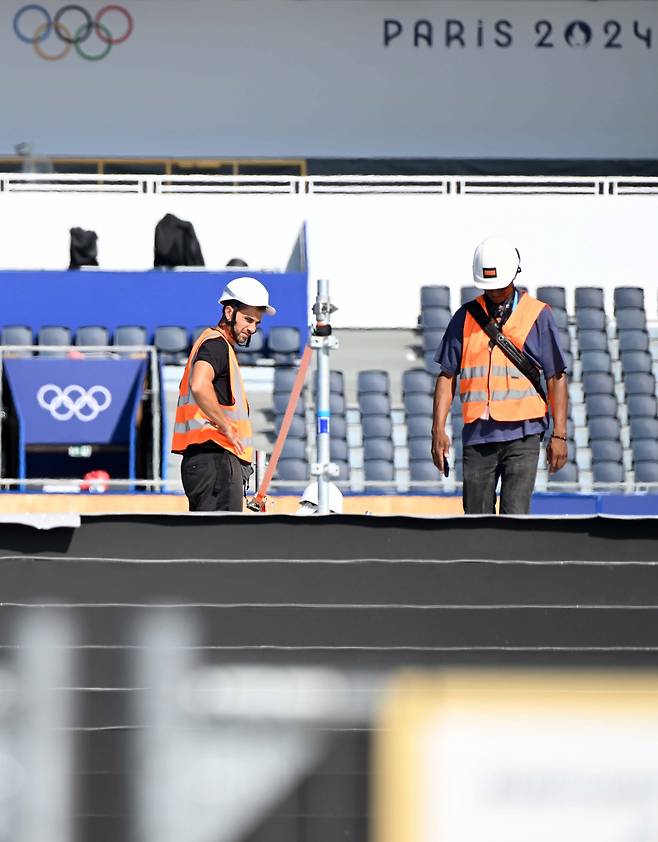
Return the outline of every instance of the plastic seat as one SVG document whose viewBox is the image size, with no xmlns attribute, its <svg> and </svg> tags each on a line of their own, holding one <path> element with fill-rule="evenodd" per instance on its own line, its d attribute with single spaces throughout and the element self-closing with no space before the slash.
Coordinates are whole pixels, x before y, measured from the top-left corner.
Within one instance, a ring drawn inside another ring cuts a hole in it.
<svg viewBox="0 0 658 842">
<path fill-rule="evenodd" d="M 537 299 L 550 305 L 553 310 L 557 309 L 566 310 L 566 297 L 565 288 L 560 286 L 541 286 L 537 288 Z"/>
<path fill-rule="evenodd" d="M 112 345 L 116 346 L 143 346 L 148 345 L 148 335 L 145 327 L 137 325 L 123 325 L 115 327 L 113 339 Z"/>
<path fill-rule="evenodd" d="M 8 345 L 29 346 L 34 344 L 34 339 L 31 327 L 20 325 L 7 325 L 2 328 L 0 332 L 0 344 L 4 346 Z"/>
<path fill-rule="evenodd" d="M 70 346 L 72 342 L 71 330 L 67 327 L 61 326 L 43 326 L 38 333 L 38 345 L 65 346 Z M 66 356 L 64 352 L 52 351 L 39 351 L 39 356 L 58 357 Z"/>
<path fill-rule="evenodd" d="M 432 441 L 430 437 L 424 438 L 415 438 L 408 441 L 408 451 L 410 460 L 420 460 L 425 459 L 431 461 L 431 447 Z"/>
<path fill-rule="evenodd" d="M 162 363 L 182 364 L 187 361 L 188 339 L 187 331 L 181 326 L 161 326 L 156 328 L 154 335 L 154 343 L 160 359 Z"/>
<path fill-rule="evenodd" d="M 649 461 L 653 461 L 658 462 L 658 441 L 647 439 L 640 439 L 640 440 L 632 442 L 632 450 L 634 462 Z"/>
<path fill-rule="evenodd" d="M 402 390 L 403 394 L 419 393 L 422 394 L 433 394 L 435 385 L 435 378 L 426 371 L 419 368 L 405 370 L 402 375 Z"/>
<path fill-rule="evenodd" d="M 578 478 L 578 471 L 575 463 L 571 462 L 567 462 L 559 471 L 554 474 L 549 475 L 549 482 L 577 482 Z"/>
<path fill-rule="evenodd" d="M 623 449 L 619 441 L 607 440 L 597 440 L 592 442 L 590 446 L 592 458 L 592 463 L 601 462 L 616 462 L 621 463 L 623 456 Z"/>
<path fill-rule="evenodd" d="M 611 374 L 604 372 L 588 372 L 583 375 L 582 379 L 584 390 L 586 395 L 601 394 L 614 394 L 614 380 Z"/>
<path fill-rule="evenodd" d="M 634 309 L 621 309 L 616 312 L 617 327 L 618 331 L 633 330 L 641 330 L 646 331 L 646 315 L 644 310 Z"/>
<path fill-rule="evenodd" d="M 460 297 L 462 305 L 468 302 L 477 298 L 483 294 L 482 290 L 481 290 L 474 286 L 462 286 L 460 292 Z"/>
<path fill-rule="evenodd" d="M 333 439 L 346 439 L 347 431 L 347 424 L 344 416 L 334 415 L 331 419 L 330 427 L 331 437 Z"/>
<path fill-rule="evenodd" d="M 602 351 L 607 352 L 608 348 L 607 336 L 603 331 L 597 330 L 582 330 L 578 332 L 578 343 L 581 352 L 598 351 Z"/>
<path fill-rule="evenodd" d="M 330 442 L 330 455 L 331 461 L 348 461 L 349 455 L 347 442 L 343 439 L 337 438 L 332 436 Z"/>
<path fill-rule="evenodd" d="M 346 407 L 345 397 L 341 394 L 330 392 L 330 411 L 333 416 L 344 416 Z"/>
<path fill-rule="evenodd" d="M 390 416 L 390 400 L 388 395 L 378 394 L 364 394 L 359 397 L 359 407 L 362 416 L 369 415 L 381 415 Z"/>
<path fill-rule="evenodd" d="M 644 310 L 644 290 L 639 287 L 618 287 L 614 289 L 614 305 L 615 311 L 623 309 L 637 309 Z"/>
<path fill-rule="evenodd" d="M 339 481 L 345 481 L 349 480 L 350 476 L 350 466 L 348 461 L 340 460 L 331 460 L 337 465 L 339 473 L 337 479 Z"/>
<path fill-rule="evenodd" d="M 657 404 L 655 395 L 638 394 L 628 396 L 627 400 L 628 414 L 631 419 L 640 417 L 653 418 L 657 418 Z"/>
<path fill-rule="evenodd" d="M 444 329 L 428 329 L 423 331 L 422 338 L 422 347 L 424 352 L 434 354 L 441 345 L 445 331 Z"/>
<path fill-rule="evenodd" d="M 611 360 L 608 351 L 586 351 L 581 353 L 581 359 L 583 375 L 587 373 L 601 372 L 606 373 L 611 373 Z"/>
<path fill-rule="evenodd" d="M 586 395 L 586 407 L 588 418 L 591 419 L 597 417 L 617 417 L 617 400 L 613 395 L 605 394 Z"/>
<path fill-rule="evenodd" d="M 593 479 L 595 483 L 623 483 L 625 478 L 623 465 L 620 462 L 606 461 L 593 463 L 592 469 Z"/>
<path fill-rule="evenodd" d="M 604 311 L 600 309 L 590 308 L 581 308 L 576 310 L 576 323 L 579 330 L 605 330 L 606 326 L 606 319 Z"/>
<path fill-rule="evenodd" d="M 393 445 L 391 439 L 379 438 L 368 438 L 363 441 L 364 458 L 366 461 L 371 460 L 378 460 L 393 461 Z"/>
<path fill-rule="evenodd" d="M 638 417 L 630 419 L 630 423 L 631 443 L 643 439 L 658 440 L 658 419 L 647 417 Z"/>
<path fill-rule="evenodd" d="M 577 287 L 575 290 L 575 304 L 576 310 L 583 308 L 588 308 L 602 310 L 604 309 L 604 294 L 602 288 L 592 287 Z"/>
<path fill-rule="evenodd" d="M 265 357 L 265 337 L 260 327 L 252 336 L 249 346 L 236 346 L 236 354 L 240 365 L 253 365 Z"/>
<path fill-rule="evenodd" d="M 445 330 L 451 319 L 451 314 L 449 309 L 440 307 L 426 307 L 421 312 L 421 326 L 424 330 L 431 329 L 440 329 Z"/>
<path fill-rule="evenodd" d="M 619 348 L 620 352 L 637 351 L 649 351 L 649 338 L 647 333 L 643 330 L 629 329 L 631 330 L 624 330 L 619 333 Z"/>
<path fill-rule="evenodd" d="M 607 440 L 619 441 L 620 437 L 620 423 L 617 418 L 605 417 L 595 417 L 590 420 L 588 426 L 591 441 L 608 439 Z"/>
<path fill-rule="evenodd" d="M 295 414 L 297 415 L 293 415 L 287 438 L 297 438 L 305 440 L 307 435 L 305 419 L 302 415 Z M 283 419 L 283 414 L 279 414 L 275 419 L 274 427 L 277 434 L 278 435 Z"/>
<path fill-rule="evenodd" d="M 624 384 L 627 397 L 634 395 L 655 395 L 656 383 L 653 375 L 645 372 L 626 374 L 624 380 Z"/>
<path fill-rule="evenodd" d="M 426 285 L 421 287 L 420 294 L 421 311 L 428 307 L 441 307 L 450 310 L 450 292 L 449 287 L 442 285 Z"/>
<path fill-rule="evenodd" d="M 383 394 L 388 395 L 390 391 L 390 383 L 388 371 L 378 370 L 365 370 L 358 372 L 357 379 L 357 391 L 359 396 L 367 394 Z"/>
<path fill-rule="evenodd" d="M 649 462 L 645 461 L 637 462 L 634 464 L 635 482 L 658 483 L 658 462 L 653 461 Z"/>
<path fill-rule="evenodd" d="M 410 480 L 413 482 L 435 482 L 439 485 L 442 481 L 442 477 L 438 470 L 431 460 L 427 458 L 410 460 L 409 464 L 410 474 Z"/>
<path fill-rule="evenodd" d="M 84 326 L 77 329 L 75 341 L 76 346 L 108 346 L 110 343 L 110 337 L 108 329 L 103 326 Z"/>
<path fill-rule="evenodd" d="M 432 416 L 433 412 L 434 401 L 431 395 L 416 393 L 409 393 L 404 395 L 404 405 L 407 415 L 421 415 Z"/>
<path fill-rule="evenodd" d="M 281 458 L 290 459 L 299 459 L 305 461 L 307 456 L 306 451 L 306 445 L 304 440 L 300 438 L 287 436 L 281 456 Z"/>
<path fill-rule="evenodd" d="M 379 459 L 365 460 L 364 467 L 365 480 L 368 482 L 377 481 L 390 481 L 394 480 L 394 467 L 393 462 Z M 390 491 L 394 491 L 391 487 Z"/>
<path fill-rule="evenodd" d="M 330 370 L 330 391 L 337 394 L 344 395 L 344 374 L 341 370 Z M 313 380 L 314 394 L 317 394 L 318 375 L 317 370 L 314 373 Z"/>
<path fill-rule="evenodd" d="M 635 351 L 630 351 L 626 352 L 622 352 L 620 356 L 623 370 L 625 375 L 633 373 L 652 373 L 652 359 L 649 352 Z"/>
<path fill-rule="evenodd" d="M 300 352 L 300 331 L 297 327 L 275 326 L 270 329 L 267 339 L 267 347 L 269 356 L 273 359 L 276 364 L 291 365 L 295 364 Z"/>
<path fill-rule="evenodd" d="M 290 392 L 273 393 L 273 402 L 272 407 L 276 415 L 284 415 L 287 409 L 290 397 Z M 305 411 L 303 396 L 300 396 L 295 405 L 295 414 L 303 416 Z"/>
<path fill-rule="evenodd" d="M 431 434 L 432 420 L 431 416 L 423 415 L 412 415 L 407 417 L 406 421 L 407 427 L 407 436 L 408 440 L 415 438 L 428 438 Z"/>
<path fill-rule="evenodd" d="M 286 480 L 306 482 L 309 476 L 309 469 L 308 464 L 305 459 L 295 458 L 281 458 L 278 463 L 276 471 L 277 477 L 282 480 Z"/>
<path fill-rule="evenodd" d="M 296 367 L 290 367 L 276 366 L 274 372 L 273 389 L 274 393 L 290 393 L 294 384 L 298 370 Z"/>
<path fill-rule="evenodd" d="M 386 438 L 390 439 L 392 435 L 392 423 L 390 417 L 378 415 L 372 416 L 364 416 L 362 419 L 362 431 L 364 439 L 371 438 Z"/>
<path fill-rule="evenodd" d="M 552 315 L 557 326 L 560 330 L 567 330 L 569 325 L 568 313 L 564 310 L 556 308 L 551 308 Z"/>
</svg>

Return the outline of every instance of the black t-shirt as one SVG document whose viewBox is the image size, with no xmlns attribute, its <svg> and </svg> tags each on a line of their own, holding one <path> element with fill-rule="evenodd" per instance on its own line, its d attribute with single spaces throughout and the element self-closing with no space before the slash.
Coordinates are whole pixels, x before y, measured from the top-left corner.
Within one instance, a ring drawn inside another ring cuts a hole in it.
<svg viewBox="0 0 658 842">
<path fill-rule="evenodd" d="M 203 360 L 211 364 L 215 375 L 213 384 L 219 404 L 223 406 L 229 406 L 233 404 L 233 397 L 230 382 L 229 366 L 228 343 L 223 339 L 209 339 L 204 342 L 198 352 L 195 361 Z"/>
</svg>

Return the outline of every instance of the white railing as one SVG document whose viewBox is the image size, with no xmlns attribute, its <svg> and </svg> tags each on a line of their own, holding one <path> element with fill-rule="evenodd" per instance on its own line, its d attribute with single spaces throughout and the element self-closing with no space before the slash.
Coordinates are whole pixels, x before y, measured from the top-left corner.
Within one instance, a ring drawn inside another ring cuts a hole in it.
<svg viewBox="0 0 658 842">
<path fill-rule="evenodd" d="M 603 197 L 618 195 L 649 195 L 658 193 L 658 177 L 584 176 L 473 176 L 340 175 L 328 176 L 216 175 L 129 175 L 0 173 L 0 193 L 125 193 L 139 195 L 168 194 L 275 194 L 294 195 L 425 194 L 460 196 L 481 194 L 506 195 L 589 195 Z"/>
</svg>

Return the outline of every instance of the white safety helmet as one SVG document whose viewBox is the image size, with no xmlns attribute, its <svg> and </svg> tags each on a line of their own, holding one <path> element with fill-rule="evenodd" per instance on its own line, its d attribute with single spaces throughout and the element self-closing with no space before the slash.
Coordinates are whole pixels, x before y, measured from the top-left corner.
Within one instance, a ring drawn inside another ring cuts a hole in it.
<svg viewBox="0 0 658 842">
<path fill-rule="evenodd" d="M 519 253 L 516 248 L 503 239 L 493 237 L 486 239 L 477 246 L 473 260 L 473 277 L 475 286 L 483 290 L 490 290 L 503 289 L 512 283 L 521 270 Z"/>
<path fill-rule="evenodd" d="M 231 280 L 226 286 L 219 300 L 220 304 L 230 301 L 237 301 L 247 306 L 263 308 L 268 315 L 274 316 L 276 313 L 276 309 L 269 305 L 269 295 L 265 286 L 255 278 L 246 276 L 242 276 Z"/>
<path fill-rule="evenodd" d="M 318 489 L 318 485 L 317 481 L 312 481 L 305 489 L 299 501 L 299 508 L 296 513 L 298 515 L 308 515 L 317 513 L 319 502 Z M 340 490 L 334 483 L 330 482 L 328 486 L 329 494 L 329 509 L 331 513 L 343 514 L 343 495 Z"/>
</svg>

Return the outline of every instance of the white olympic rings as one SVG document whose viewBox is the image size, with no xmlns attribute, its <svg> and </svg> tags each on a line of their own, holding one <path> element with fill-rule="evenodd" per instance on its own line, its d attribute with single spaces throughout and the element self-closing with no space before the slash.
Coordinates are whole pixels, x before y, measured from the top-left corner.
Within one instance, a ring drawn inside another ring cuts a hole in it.
<svg viewBox="0 0 658 842">
<path fill-rule="evenodd" d="M 56 421 L 69 421 L 74 415 L 78 421 L 87 422 L 95 420 L 100 413 L 108 409 L 112 401 L 112 395 L 106 387 L 100 385 L 96 385 L 86 389 L 76 384 L 71 384 L 63 389 L 57 385 L 52 383 L 41 386 L 36 395 L 39 405 L 51 415 Z M 96 397 L 100 395 L 101 401 Z"/>
</svg>

